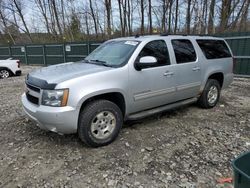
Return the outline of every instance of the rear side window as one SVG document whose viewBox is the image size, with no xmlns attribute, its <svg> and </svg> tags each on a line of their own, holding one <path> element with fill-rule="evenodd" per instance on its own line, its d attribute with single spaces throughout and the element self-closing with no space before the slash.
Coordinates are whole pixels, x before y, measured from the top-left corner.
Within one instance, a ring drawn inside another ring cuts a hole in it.
<svg viewBox="0 0 250 188">
<path fill-rule="evenodd" d="M 231 57 L 231 54 L 226 44 L 223 40 L 205 40 L 201 39 L 203 40 L 196 40 L 198 44 L 203 52 L 203 53 L 207 59 L 213 59 L 224 58 Z"/>
<path fill-rule="evenodd" d="M 157 60 L 157 64 L 154 66 L 159 66 L 170 65 L 170 61 L 169 56 L 168 49 L 165 41 L 161 40 L 154 40 L 156 41 L 152 41 L 146 44 L 142 50 L 139 54 L 138 57 L 138 61 L 141 57 L 150 56 L 154 56 Z"/>
<path fill-rule="evenodd" d="M 171 41 L 174 51 L 176 59 L 177 64 L 184 63 L 192 62 L 196 61 L 196 55 L 195 50 L 190 40 L 184 39 L 175 39 Z"/>
</svg>

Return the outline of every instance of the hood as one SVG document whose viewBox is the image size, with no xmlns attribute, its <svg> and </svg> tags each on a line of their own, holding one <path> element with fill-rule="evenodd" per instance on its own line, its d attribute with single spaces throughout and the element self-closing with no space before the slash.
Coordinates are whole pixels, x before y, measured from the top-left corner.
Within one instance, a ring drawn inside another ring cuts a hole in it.
<svg viewBox="0 0 250 188">
<path fill-rule="evenodd" d="M 66 63 L 55 65 L 50 66 L 39 69 L 36 70 L 31 72 L 27 77 L 27 82 L 31 84 L 32 85 L 38 86 L 42 88 L 42 86 L 38 83 L 46 83 L 50 85 L 55 85 L 61 82 L 78 77 L 83 76 L 84 76 L 95 73 L 105 71 L 112 69 L 112 68 L 99 65 L 92 64 L 80 62 L 75 63 L 71 62 L 70 63 Z"/>
</svg>

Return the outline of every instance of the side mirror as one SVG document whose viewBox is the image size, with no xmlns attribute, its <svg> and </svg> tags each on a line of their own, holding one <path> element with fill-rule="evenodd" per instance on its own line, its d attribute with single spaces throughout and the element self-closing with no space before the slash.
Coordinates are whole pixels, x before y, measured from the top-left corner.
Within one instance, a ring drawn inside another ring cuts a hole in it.
<svg viewBox="0 0 250 188">
<path fill-rule="evenodd" d="M 139 62 L 136 62 L 135 65 L 136 70 L 141 70 L 141 69 L 150 67 L 156 65 L 157 61 L 157 59 L 155 57 L 151 56 L 143 56 L 145 57 L 141 57 L 139 60 Z"/>
</svg>

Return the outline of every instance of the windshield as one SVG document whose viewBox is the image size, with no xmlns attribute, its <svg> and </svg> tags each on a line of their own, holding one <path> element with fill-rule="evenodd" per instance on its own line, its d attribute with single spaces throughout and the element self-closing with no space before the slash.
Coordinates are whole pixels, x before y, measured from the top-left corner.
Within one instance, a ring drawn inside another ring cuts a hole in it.
<svg viewBox="0 0 250 188">
<path fill-rule="evenodd" d="M 84 59 L 91 62 L 95 62 L 99 64 L 100 64 L 100 62 L 105 65 L 114 66 L 114 67 L 122 65 L 128 61 L 128 59 L 132 54 L 136 48 L 139 43 L 138 41 L 134 41 L 130 40 L 128 41 L 122 40 L 124 41 L 109 41 L 103 44 L 96 49 L 89 55 Z"/>
</svg>

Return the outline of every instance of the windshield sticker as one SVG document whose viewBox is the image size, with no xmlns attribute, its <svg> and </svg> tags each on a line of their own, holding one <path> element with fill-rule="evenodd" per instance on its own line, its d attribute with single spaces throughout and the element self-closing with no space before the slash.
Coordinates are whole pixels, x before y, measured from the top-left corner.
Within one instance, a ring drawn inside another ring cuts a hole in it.
<svg viewBox="0 0 250 188">
<path fill-rule="evenodd" d="M 126 41 L 125 44 L 135 46 L 139 43 L 135 41 Z"/>
</svg>

